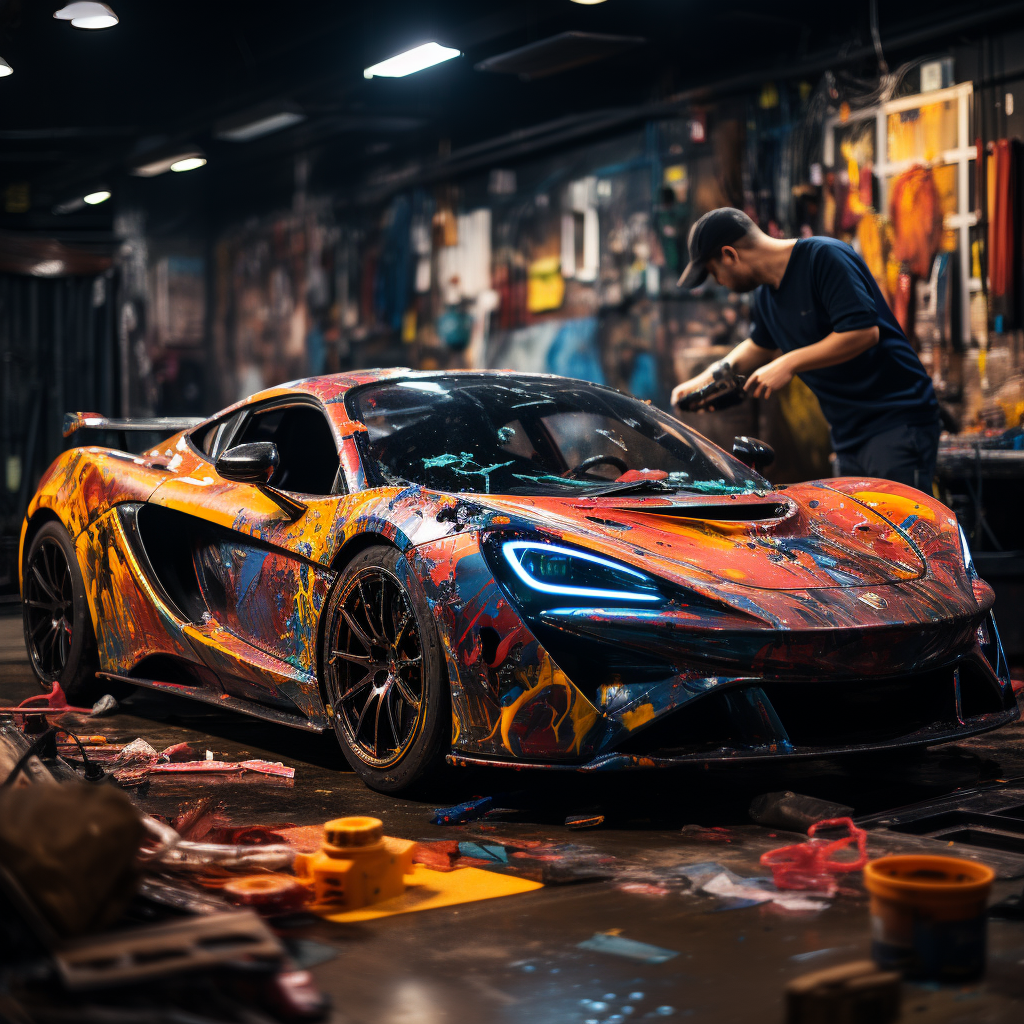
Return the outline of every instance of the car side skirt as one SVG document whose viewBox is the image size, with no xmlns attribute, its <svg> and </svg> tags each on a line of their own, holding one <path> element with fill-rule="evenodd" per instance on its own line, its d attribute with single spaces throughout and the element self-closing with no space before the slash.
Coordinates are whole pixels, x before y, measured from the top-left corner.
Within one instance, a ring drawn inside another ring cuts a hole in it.
<svg viewBox="0 0 1024 1024">
<path fill-rule="evenodd" d="M 96 673 L 97 678 L 141 687 L 205 703 L 228 710 L 245 714 L 278 724 L 317 734 L 323 733 L 327 728 L 326 724 L 311 720 L 303 716 L 224 694 L 202 687 L 100 671 Z"/>
</svg>

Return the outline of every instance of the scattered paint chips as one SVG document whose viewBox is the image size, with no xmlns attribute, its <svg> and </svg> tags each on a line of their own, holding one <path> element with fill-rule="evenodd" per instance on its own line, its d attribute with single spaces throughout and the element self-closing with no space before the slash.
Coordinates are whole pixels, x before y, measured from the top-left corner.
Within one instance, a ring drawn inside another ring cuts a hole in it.
<svg viewBox="0 0 1024 1024">
<path fill-rule="evenodd" d="M 486 861 L 492 861 L 496 863 L 508 863 L 508 855 L 503 845 L 495 844 L 486 844 L 464 841 L 458 843 L 458 850 L 460 855 Z"/>
<path fill-rule="evenodd" d="M 206 759 L 207 760 L 175 762 L 154 765 L 148 770 L 153 773 L 163 774 L 194 773 L 237 773 L 248 771 L 290 779 L 294 779 L 295 769 L 279 763 L 256 760 L 241 762 L 228 762 Z"/>
</svg>

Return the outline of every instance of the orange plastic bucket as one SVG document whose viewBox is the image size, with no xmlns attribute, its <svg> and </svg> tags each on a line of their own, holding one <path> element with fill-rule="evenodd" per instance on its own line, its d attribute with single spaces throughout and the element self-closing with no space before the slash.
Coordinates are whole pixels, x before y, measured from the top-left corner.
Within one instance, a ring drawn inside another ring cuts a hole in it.
<svg viewBox="0 0 1024 1024">
<path fill-rule="evenodd" d="M 961 982 L 982 976 L 985 964 L 987 898 L 995 875 L 986 865 L 958 858 L 924 855 L 893 855 L 870 861 L 864 868 L 864 882 L 870 896 L 873 959 L 882 967 L 901 970 L 909 977 Z"/>
</svg>

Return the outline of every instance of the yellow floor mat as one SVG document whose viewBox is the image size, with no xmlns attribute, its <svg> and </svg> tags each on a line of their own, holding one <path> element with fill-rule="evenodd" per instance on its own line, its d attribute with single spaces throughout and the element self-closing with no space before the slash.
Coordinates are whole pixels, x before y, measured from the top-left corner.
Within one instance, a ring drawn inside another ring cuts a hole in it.
<svg viewBox="0 0 1024 1024">
<path fill-rule="evenodd" d="M 448 872 L 436 871 L 416 863 L 405 893 L 399 896 L 360 909 L 339 912 L 315 911 L 326 920 L 338 923 L 358 922 L 440 907 L 449 906 L 531 891 L 543 887 L 542 883 L 472 867 L 461 868 Z"/>
</svg>

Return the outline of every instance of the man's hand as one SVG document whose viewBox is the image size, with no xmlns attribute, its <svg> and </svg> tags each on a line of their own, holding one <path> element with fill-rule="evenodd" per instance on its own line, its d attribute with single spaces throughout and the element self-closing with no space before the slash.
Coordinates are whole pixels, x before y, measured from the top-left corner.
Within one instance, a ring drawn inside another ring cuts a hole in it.
<svg viewBox="0 0 1024 1024">
<path fill-rule="evenodd" d="M 743 376 L 772 359 L 776 350 L 770 350 L 756 345 L 750 339 L 746 339 L 733 349 L 722 361 L 728 362 L 734 374 Z M 675 387 L 671 395 L 672 406 L 676 407 L 681 399 L 693 392 L 711 383 L 714 379 L 713 366 Z"/>
<path fill-rule="evenodd" d="M 786 355 L 782 355 L 751 373 L 744 386 L 745 391 L 752 397 L 767 399 L 774 393 L 785 387 L 793 378 L 794 372 Z"/>
<path fill-rule="evenodd" d="M 713 378 L 711 370 L 707 370 L 702 373 L 688 380 L 677 385 L 673 390 L 671 394 L 671 403 L 673 407 L 677 406 L 681 400 L 690 394 L 711 383 Z"/>
</svg>

